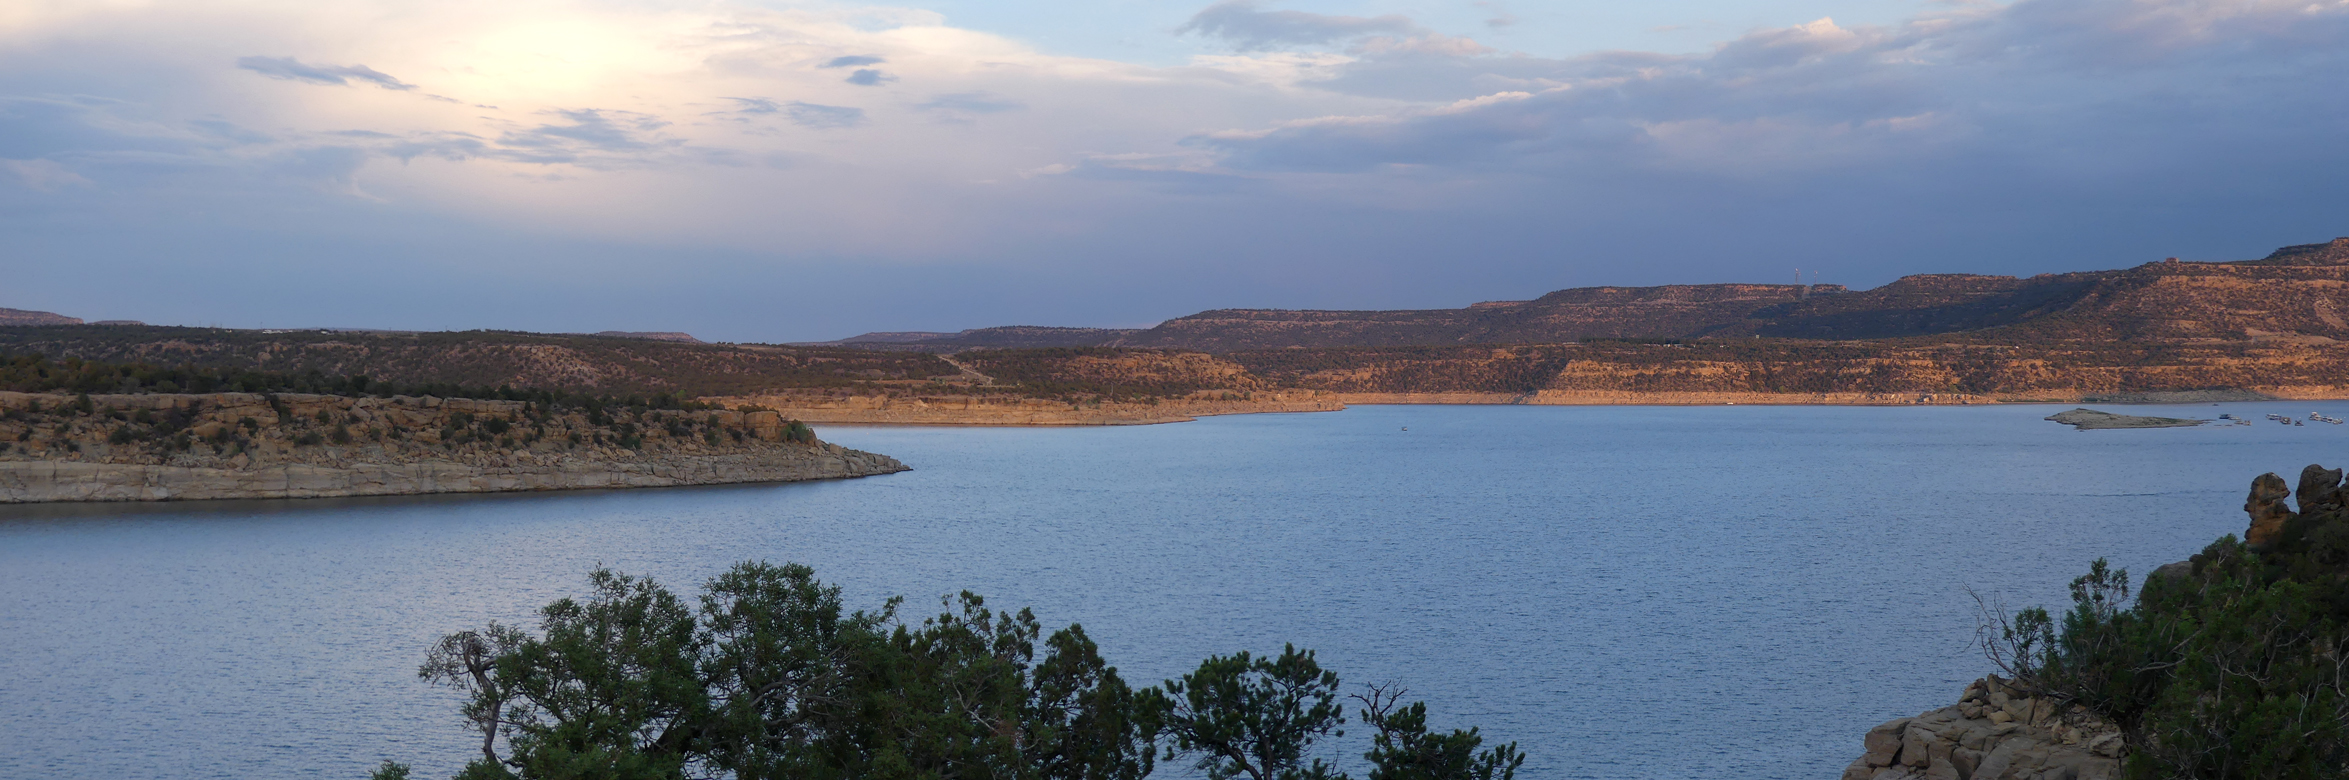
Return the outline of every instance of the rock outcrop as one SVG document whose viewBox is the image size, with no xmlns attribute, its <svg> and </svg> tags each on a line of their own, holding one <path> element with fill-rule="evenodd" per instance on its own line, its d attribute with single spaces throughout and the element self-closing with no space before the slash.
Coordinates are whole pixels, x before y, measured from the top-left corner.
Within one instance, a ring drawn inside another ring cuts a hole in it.
<svg viewBox="0 0 2349 780">
<path fill-rule="evenodd" d="M 2043 419 L 2073 426 L 2077 430 L 2189 427 L 2203 425 L 2207 420 L 2124 415 L 2083 408 L 2076 408 L 2049 416 Z"/>
<path fill-rule="evenodd" d="M 1970 684 L 1957 704 L 1915 716 L 1893 720 L 1871 729 L 1864 738 L 1864 754 L 1845 769 L 1842 780 L 2108 780 L 2119 777 L 2119 759 L 2125 752 L 2119 731 L 2075 706 L 2068 709 L 1993 675 Z"/>
<path fill-rule="evenodd" d="M 288 498 L 556 490 L 796 481 L 867 476 L 908 470 L 896 459 L 821 442 L 773 411 L 620 409 L 604 410 L 553 409 L 519 401 L 394 397 L 390 398 L 230 393 L 68 396 L 0 392 L 0 503 Z"/>
<path fill-rule="evenodd" d="M 2253 550 L 2264 550 L 2282 531 L 2285 525 L 2298 516 L 2285 503 L 2291 492 L 2282 478 L 2272 473 L 2265 473 L 2254 479 L 2244 508 L 2251 520 L 2244 539 Z"/>
</svg>

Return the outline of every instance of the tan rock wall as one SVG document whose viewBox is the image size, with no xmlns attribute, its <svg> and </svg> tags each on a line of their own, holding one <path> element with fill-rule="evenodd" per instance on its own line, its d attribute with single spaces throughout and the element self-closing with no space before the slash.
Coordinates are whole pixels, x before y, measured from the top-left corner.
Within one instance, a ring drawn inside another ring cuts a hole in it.
<svg viewBox="0 0 2349 780">
<path fill-rule="evenodd" d="M 1076 405 L 1043 399 L 990 396 L 947 396 L 920 398 L 893 398 L 882 396 L 833 397 L 777 395 L 701 399 L 726 406 L 753 405 L 775 409 L 781 416 L 813 423 L 1012 426 L 1136 425 L 1192 421 L 1198 417 L 1228 414 L 1337 411 L 1346 407 L 1334 394 L 1301 391 L 1289 393 L 1255 393 L 1253 399 L 1227 400 L 1199 399 L 1168 399 L 1156 404 L 1110 403 Z"/>
<path fill-rule="evenodd" d="M 1508 404 L 1541 405 L 1951 405 L 1995 403 L 1990 397 L 1951 393 L 1792 393 L 1625 391 L 1585 390 L 1545 390 L 1534 393 L 1335 393 L 1335 397 L 1347 404 Z"/>
</svg>

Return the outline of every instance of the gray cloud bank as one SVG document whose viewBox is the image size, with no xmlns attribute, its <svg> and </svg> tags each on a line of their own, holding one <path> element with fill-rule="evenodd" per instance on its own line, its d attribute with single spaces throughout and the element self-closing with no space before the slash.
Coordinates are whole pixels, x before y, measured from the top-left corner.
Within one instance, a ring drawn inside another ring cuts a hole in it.
<svg viewBox="0 0 2349 780">
<path fill-rule="evenodd" d="M 292 57 L 277 58 L 260 56 L 247 56 L 237 59 L 237 67 L 273 78 L 325 85 L 347 85 L 353 80 L 371 83 L 382 88 L 398 90 L 412 90 L 414 86 L 362 65 L 337 66 L 304 64 Z"/>
<path fill-rule="evenodd" d="M 1425 29 L 1408 18 L 1398 15 L 1371 17 L 1320 14 L 1293 10 L 1267 10 L 1267 4 L 1258 0 L 1223 0 L 1200 11 L 1176 31 L 1221 39 L 1244 51 L 1265 50 L 1289 46 L 1329 44 L 1374 35 L 1409 35 L 1425 33 Z"/>
<path fill-rule="evenodd" d="M 1174 68 L 1019 60 L 994 49 L 948 65 L 865 38 L 746 56 L 734 23 L 707 90 L 669 103 L 621 96 L 499 111 L 433 103 L 424 90 L 466 96 L 414 64 L 364 58 L 423 86 L 365 67 L 240 54 L 185 65 L 130 50 L 30 47 L 0 55 L 0 228 L 26 238 L 7 259 L 19 307 L 156 321 L 216 303 L 266 311 L 311 294 L 363 326 L 690 330 L 711 338 L 820 338 L 878 329 L 945 329 L 1006 323 L 1131 325 L 1219 306 L 1345 307 L 1449 306 L 1576 285 L 1781 280 L 1797 265 L 1859 287 L 1933 270 L 2015 273 L 2121 266 L 2172 255 L 2223 260 L 2349 233 L 2349 3 L 2240 0 L 2025 0 L 2006 6 L 1962 6 L 1895 26 L 1842 28 L 1829 22 L 1750 32 L 1695 56 L 1613 51 L 1559 59 L 1499 51 L 1401 17 L 1310 14 L 1245 1 L 1208 5 L 1179 31 L 1240 52 Z M 659 267 L 679 304 L 677 317 L 586 322 L 551 302 L 522 320 L 415 320 L 465 311 L 429 286 L 393 282 L 403 257 L 432 257 L 457 271 L 517 282 L 562 277 L 567 302 L 603 312 L 634 312 L 629 268 Z M 771 307 L 741 279 L 783 288 L 822 279 L 822 306 Z M 298 108 L 316 99 L 389 101 L 376 114 L 314 119 Z M 236 113 L 256 86 L 293 107 L 273 114 Z M 500 210 L 512 193 L 550 193 L 539 208 Z M 719 305 L 692 305 L 693 290 L 723 289 Z"/>
</svg>

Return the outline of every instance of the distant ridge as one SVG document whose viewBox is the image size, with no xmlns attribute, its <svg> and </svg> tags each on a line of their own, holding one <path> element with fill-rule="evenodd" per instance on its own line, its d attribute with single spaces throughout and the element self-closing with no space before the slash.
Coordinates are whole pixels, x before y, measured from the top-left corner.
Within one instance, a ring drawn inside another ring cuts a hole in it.
<svg viewBox="0 0 2349 780">
<path fill-rule="evenodd" d="M 695 344 L 706 343 L 689 334 L 682 332 L 638 332 L 616 331 L 601 331 L 589 335 L 610 338 L 620 338 Z"/>
<path fill-rule="evenodd" d="M 41 311 L 22 310 L 9 308 L 0 308 L 0 326 L 84 325 L 82 319 Z"/>
<path fill-rule="evenodd" d="M 2223 341 L 2289 338 L 2349 341 L 2349 237 L 2330 242 L 2282 247 L 2264 259 L 2232 262 L 2183 262 L 2173 259 L 2117 270 L 2046 274 L 2027 278 L 1970 274 L 1918 274 L 1870 290 L 1852 291 L 1838 285 L 1724 284 L 1571 288 L 1527 301 L 1488 301 L 1457 309 L 1371 311 L 1220 309 L 1180 317 L 1143 330 L 1025 326 L 971 329 L 954 333 L 875 333 L 826 344 L 867 344 L 940 351 L 969 348 L 1126 347 L 1193 349 L 1213 352 L 1302 347 L 1364 347 L 1562 343 L 1605 338 L 1658 339 L 1773 337 L 1827 340 L 1873 340 L 1963 333 L 2018 340 Z"/>
</svg>

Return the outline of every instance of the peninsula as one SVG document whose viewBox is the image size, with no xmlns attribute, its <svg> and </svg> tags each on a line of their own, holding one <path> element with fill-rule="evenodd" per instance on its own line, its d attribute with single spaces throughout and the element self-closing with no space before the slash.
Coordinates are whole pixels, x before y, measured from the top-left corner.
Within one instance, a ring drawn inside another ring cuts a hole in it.
<svg viewBox="0 0 2349 780">
<path fill-rule="evenodd" d="M 463 398 L 257 393 L 74 394 L 0 392 L 0 503 L 328 497 L 651 487 L 850 478 L 907 470 L 893 458 L 820 442 L 805 425 L 768 410 L 669 409 L 627 404 L 572 406 L 540 401 Z"/>
<path fill-rule="evenodd" d="M 2077 430 L 2129 429 L 2155 428 L 2192 427 L 2205 424 L 2207 420 L 2124 415 L 2083 408 L 2076 408 L 2046 417 L 2046 420 L 2073 426 Z"/>
</svg>

